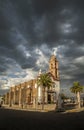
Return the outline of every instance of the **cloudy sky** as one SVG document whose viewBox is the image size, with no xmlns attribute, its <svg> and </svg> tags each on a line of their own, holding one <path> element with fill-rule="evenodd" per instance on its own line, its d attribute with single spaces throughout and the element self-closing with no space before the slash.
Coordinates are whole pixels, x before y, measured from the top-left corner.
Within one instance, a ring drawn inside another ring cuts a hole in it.
<svg viewBox="0 0 84 130">
<path fill-rule="evenodd" d="M 25 81 L 33 78 L 37 75 L 40 68 L 41 68 L 43 72 L 47 71 L 48 69 L 48 62 L 50 57 L 53 53 L 54 52 L 59 62 L 59 67 L 61 83 L 61 88 L 65 88 L 66 90 L 71 86 L 74 81 L 78 81 L 82 84 L 84 85 L 84 0 L 0 0 L 0 94 L 6 92 L 8 89 L 10 85 L 14 85 Z"/>
</svg>

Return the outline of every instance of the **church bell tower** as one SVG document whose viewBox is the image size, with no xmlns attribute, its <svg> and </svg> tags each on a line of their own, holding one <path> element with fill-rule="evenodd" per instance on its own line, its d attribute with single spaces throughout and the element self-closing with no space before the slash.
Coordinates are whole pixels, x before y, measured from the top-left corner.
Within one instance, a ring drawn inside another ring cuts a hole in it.
<svg viewBox="0 0 84 130">
<path fill-rule="evenodd" d="M 53 75 L 54 79 L 59 80 L 59 75 L 58 66 L 58 62 L 55 55 L 53 55 L 50 57 L 49 64 L 49 72 Z"/>
</svg>

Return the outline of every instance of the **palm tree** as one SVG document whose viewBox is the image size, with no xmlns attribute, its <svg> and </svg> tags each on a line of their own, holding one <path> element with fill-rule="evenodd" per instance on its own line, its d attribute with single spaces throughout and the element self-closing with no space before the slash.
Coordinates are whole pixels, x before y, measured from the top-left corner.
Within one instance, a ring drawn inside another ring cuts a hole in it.
<svg viewBox="0 0 84 130">
<path fill-rule="evenodd" d="M 78 108 L 80 108 L 80 94 L 83 90 L 83 86 L 81 86 L 79 82 L 74 82 L 72 87 L 70 88 L 71 92 L 76 94 L 77 98 Z"/>
<path fill-rule="evenodd" d="M 38 86 L 42 86 L 42 111 L 44 108 L 44 104 L 45 92 L 45 88 L 48 87 L 48 88 L 52 86 L 53 83 L 50 77 L 46 72 L 45 74 L 41 74 L 37 81 Z"/>
</svg>

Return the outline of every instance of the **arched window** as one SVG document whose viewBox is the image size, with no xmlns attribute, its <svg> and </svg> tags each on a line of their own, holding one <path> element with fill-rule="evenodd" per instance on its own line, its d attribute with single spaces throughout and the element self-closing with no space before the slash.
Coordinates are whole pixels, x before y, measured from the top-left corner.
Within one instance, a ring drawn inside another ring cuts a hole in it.
<svg viewBox="0 0 84 130">
<path fill-rule="evenodd" d="M 53 64 L 51 64 L 51 69 L 53 69 Z"/>
</svg>

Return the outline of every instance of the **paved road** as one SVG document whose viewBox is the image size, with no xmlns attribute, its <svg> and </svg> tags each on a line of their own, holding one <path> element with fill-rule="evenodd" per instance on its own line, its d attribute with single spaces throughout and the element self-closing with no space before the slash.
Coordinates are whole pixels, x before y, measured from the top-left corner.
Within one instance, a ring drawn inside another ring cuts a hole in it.
<svg viewBox="0 0 84 130">
<path fill-rule="evenodd" d="M 72 113 L 64 113 L 48 112 L 39 112 L 23 111 L 18 110 L 4 109 L 0 108 L 0 130 L 73 130 L 77 129 L 80 130 L 84 130 L 84 112 Z"/>
</svg>

